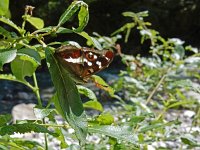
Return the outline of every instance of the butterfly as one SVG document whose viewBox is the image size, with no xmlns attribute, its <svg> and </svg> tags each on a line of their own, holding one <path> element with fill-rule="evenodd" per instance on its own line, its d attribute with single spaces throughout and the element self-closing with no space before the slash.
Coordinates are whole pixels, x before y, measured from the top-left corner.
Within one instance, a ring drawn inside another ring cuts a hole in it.
<svg viewBox="0 0 200 150">
<path fill-rule="evenodd" d="M 97 50 L 89 48 L 84 47 L 80 48 L 78 48 L 74 46 L 68 45 L 70 46 L 62 46 L 55 51 L 54 55 L 57 59 L 61 65 L 63 67 L 69 72 L 71 76 L 76 82 L 83 83 L 87 82 L 90 77 L 94 74 L 102 70 L 108 66 L 112 61 L 114 57 L 114 55 L 113 51 L 109 50 Z"/>
</svg>

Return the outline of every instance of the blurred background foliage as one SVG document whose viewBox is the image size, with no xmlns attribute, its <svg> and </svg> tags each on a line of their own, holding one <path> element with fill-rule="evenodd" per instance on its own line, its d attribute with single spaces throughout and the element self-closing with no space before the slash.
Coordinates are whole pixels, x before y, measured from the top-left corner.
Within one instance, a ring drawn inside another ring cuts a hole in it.
<svg viewBox="0 0 200 150">
<path fill-rule="evenodd" d="M 146 20 L 152 23 L 152 28 L 160 32 L 160 34 L 165 38 L 169 38 L 176 37 L 181 39 L 184 41 L 188 41 L 184 44 L 190 44 L 196 47 L 199 47 L 200 25 L 200 1 L 196 0 L 163 0 L 159 1 L 155 0 L 90 0 L 83 0 L 89 5 L 90 13 L 90 19 L 85 31 L 92 36 L 92 32 L 95 31 L 101 35 L 110 36 L 111 33 L 130 21 L 130 18 L 122 16 L 122 12 L 129 11 L 135 12 L 139 12 L 149 10 L 149 16 Z M 59 18 L 58 18 L 67 7 L 71 4 L 72 0 L 50 0 L 46 1 L 42 0 L 22 0 L 18 1 L 14 0 L 10 0 L 10 10 L 12 15 L 11 18 L 14 22 L 20 25 L 22 21 L 21 17 L 24 13 L 24 9 L 26 5 L 31 5 L 35 7 L 33 15 L 41 18 L 45 21 L 45 26 L 54 25 L 56 24 Z M 150 42 L 148 40 L 141 46 L 139 33 L 136 29 L 131 31 L 128 43 L 126 43 L 122 40 L 117 41 L 121 44 L 124 53 L 131 54 L 138 54 L 147 55 L 149 50 Z M 83 45 L 87 42 L 82 40 L 84 39 L 73 35 L 67 37 L 65 36 L 59 36 L 58 38 L 62 41 L 70 40 L 74 40 Z M 77 22 L 75 17 L 68 26 L 77 26 Z M 30 26 L 30 32 L 33 27 Z"/>
</svg>

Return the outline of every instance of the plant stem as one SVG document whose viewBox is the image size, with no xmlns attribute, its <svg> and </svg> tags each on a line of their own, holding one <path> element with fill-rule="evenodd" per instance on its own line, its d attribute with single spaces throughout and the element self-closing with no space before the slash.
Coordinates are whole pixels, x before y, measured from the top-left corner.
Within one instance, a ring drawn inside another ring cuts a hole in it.
<svg viewBox="0 0 200 150">
<path fill-rule="evenodd" d="M 33 78 L 36 90 L 34 91 L 36 95 L 38 101 L 38 105 L 41 107 L 42 107 L 42 103 L 40 95 L 38 86 L 37 81 L 36 75 L 34 71 Z M 45 143 L 45 150 L 48 150 L 48 146 L 47 135 L 48 134 L 44 133 Z M 42 120 L 43 124 L 45 124 L 45 120 L 43 118 Z"/>
<path fill-rule="evenodd" d="M 42 102 L 40 96 L 39 90 L 36 77 L 36 75 L 34 72 L 33 77 L 33 78 L 36 90 L 34 91 L 37 97 L 38 103 L 39 106 L 42 107 Z"/>
<path fill-rule="evenodd" d="M 146 101 L 146 105 L 150 102 L 153 96 L 163 82 L 167 75 L 170 69 L 171 71 L 171 69 L 170 67 L 165 73 L 157 84 L 155 88 L 153 90 L 148 97 Z"/>
</svg>

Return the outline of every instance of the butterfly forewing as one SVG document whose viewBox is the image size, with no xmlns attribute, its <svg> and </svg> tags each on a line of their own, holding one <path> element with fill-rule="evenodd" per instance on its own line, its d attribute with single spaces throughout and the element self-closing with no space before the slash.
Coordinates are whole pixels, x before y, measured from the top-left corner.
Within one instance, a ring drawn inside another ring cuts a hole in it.
<svg viewBox="0 0 200 150">
<path fill-rule="evenodd" d="M 114 54 L 112 51 L 108 50 L 99 51 L 87 48 L 78 49 L 78 48 L 71 46 L 64 46 L 62 47 L 57 49 L 55 55 L 58 59 L 62 66 L 68 70 L 72 75 L 74 77 L 79 79 L 80 80 L 86 81 L 90 76 L 100 71 L 108 66 L 111 62 L 114 56 Z"/>
</svg>

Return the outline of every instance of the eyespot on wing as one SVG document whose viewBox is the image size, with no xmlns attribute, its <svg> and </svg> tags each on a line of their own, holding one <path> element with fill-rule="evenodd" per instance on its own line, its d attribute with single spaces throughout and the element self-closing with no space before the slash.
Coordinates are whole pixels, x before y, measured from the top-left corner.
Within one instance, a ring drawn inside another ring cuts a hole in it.
<svg viewBox="0 0 200 150">
<path fill-rule="evenodd" d="M 110 51 L 110 50 L 106 52 L 105 56 L 110 59 L 113 59 L 114 55 L 113 51 Z"/>
</svg>

